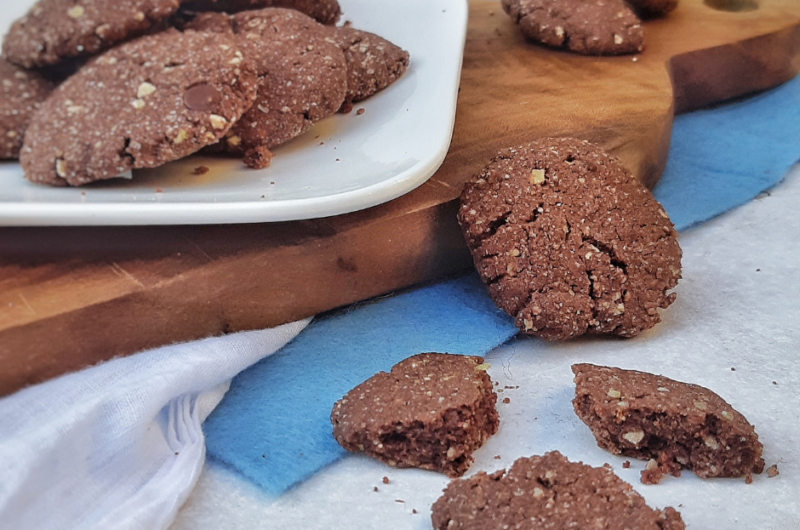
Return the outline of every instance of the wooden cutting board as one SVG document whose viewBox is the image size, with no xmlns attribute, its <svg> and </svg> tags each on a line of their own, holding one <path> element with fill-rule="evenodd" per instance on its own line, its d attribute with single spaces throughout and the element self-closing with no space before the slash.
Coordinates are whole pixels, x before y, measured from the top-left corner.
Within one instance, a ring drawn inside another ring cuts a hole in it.
<svg viewBox="0 0 800 530">
<path fill-rule="evenodd" d="M 646 51 L 638 56 L 610 58 L 582 57 L 526 43 L 496 1 L 472 1 L 454 138 L 446 162 L 428 182 L 410 194 L 382 206 L 343 216 L 311 221 L 248 225 L 110 228 L 0 228 L 0 395 L 104 360 L 169 343 L 280 324 L 467 269 L 472 265 L 454 217 L 461 185 L 499 149 L 546 135 L 571 135 L 597 142 L 619 157 L 647 186 L 655 185 L 665 165 L 673 115 L 780 84 L 800 71 L 800 3 L 796 0 L 705 0 L 681 0 L 680 7 L 666 19 L 646 23 Z"/>
</svg>

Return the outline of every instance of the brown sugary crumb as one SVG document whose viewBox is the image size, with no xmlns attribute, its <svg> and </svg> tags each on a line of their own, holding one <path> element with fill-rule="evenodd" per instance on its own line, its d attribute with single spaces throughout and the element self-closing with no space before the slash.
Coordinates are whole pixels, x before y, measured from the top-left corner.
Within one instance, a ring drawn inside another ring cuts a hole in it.
<svg viewBox="0 0 800 530">
<path fill-rule="evenodd" d="M 203 175 L 209 172 L 210 170 L 208 167 L 204 166 L 199 166 L 193 169 L 195 170 L 193 171 L 194 175 Z"/>
<path fill-rule="evenodd" d="M 777 464 L 774 464 L 767 469 L 767 474 L 769 478 L 773 478 L 779 475 Z"/>
<path fill-rule="evenodd" d="M 731 367 L 731 371 L 736 371 L 735 367 Z"/>
<path fill-rule="evenodd" d="M 644 484 L 655 485 L 659 483 L 663 475 L 662 470 L 655 459 L 648 460 L 648 462 L 644 470 L 641 471 L 641 482 Z"/>
<path fill-rule="evenodd" d="M 389 484 L 390 482 L 389 478 L 385 476 L 384 476 L 382 480 L 383 484 Z"/>
<path fill-rule="evenodd" d="M 374 492 L 378 492 L 379 490 L 377 486 L 375 486 L 373 490 Z"/>
<path fill-rule="evenodd" d="M 416 509 L 412 509 L 412 514 L 416 514 L 418 513 Z"/>
<path fill-rule="evenodd" d="M 631 462 L 627 460 L 626 460 L 622 465 L 623 468 L 628 469 L 631 467 Z"/>
<path fill-rule="evenodd" d="M 356 115 L 363 115 L 365 113 L 365 109 L 362 107 L 357 110 Z"/>
<path fill-rule="evenodd" d="M 509 404 L 510 402 L 510 398 L 507 397 L 503 399 L 503 403 L 505 404 Z"/>
<path fill-rule="evenodd" d="M 269 167 L 274 156 L 274 155 L 266 146 L 259 146 L 247 151 L 244 156 L 244 163 L 249 167 L 255 169 L 263 169 Z"/>
<path fill-rule="evenodd" d="M 751 485 L 753 481 L 753 477 L 752 474 L 748 474 L 745 479 L 745 483 L 749 485 L 750 483 Z"/>
<path fill-rule="evenodd" d="M 398 503 L 404 503 L 404 501 L 400 499 L 396 499 L 395 502 Z"/>
<path fill-rule="evenodd" d="M 496 455 L 495 454 L 494 459 L 500 460 L 501 458 L 501 456 L 500 455 Z"/>
</svg>

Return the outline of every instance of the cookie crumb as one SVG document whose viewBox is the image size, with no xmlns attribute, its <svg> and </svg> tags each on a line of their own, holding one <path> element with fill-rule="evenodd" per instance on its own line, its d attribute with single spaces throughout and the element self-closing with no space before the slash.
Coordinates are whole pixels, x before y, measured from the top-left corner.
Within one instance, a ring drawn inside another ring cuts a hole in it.
<svg viewBox="0 0 800 530">
<path fill-rule="evenodd" d="M 365 113 L 365 109 L 362 107 L 357 110 L 356 115 L 363 115 Z"/>
<path fill-rule="evenodd" d="M 383 484 L 389 484 L 390 482 L 389 478 L 385 476 L 382 479 Z"/>
<path fill-rule="evenodd" d="M 155 191 L 157 192 L 155 193 L 161 193 L 163 192 L 162 188 L 158 187 L 157 187 Z"/>
<path fill-rule="evenodd" d="M 641 481 L 643 484 L 654 485 L 658 485 L 663 475 L 663 472 L 655 459 L 650 459 L 646 465 L 645 469 L 641 471 Z"/>
<path fill-rule="evenodd" d="M 779 472 L 777 464 L 774 464 L 767 469 L 767 474 L 769 478 L 773 478 L 779 475 Z"/>
<path fill-rule="evenodd" d="M 416 509 L 412 509 L 412 514 L 416 514 L 418 513 Z"/>
<path fill-rule="evenodd" d="M 753 477 L 752 474 L 748 474 L 745 479 L 745 483 L 749 485 L 750 483 L 751 485 L 753 481 Z"/>
<path fill-rule="evenodd" d="M 509 404 L 510 402 L 510 398 L 506 397 L 507 398 L 504 398 L 502 402 L 505 404 Z"/>
<path fill-rule="evenodd" d="M 625 469 L 629 469 L 631 466 L 631 462 L 628 460 L 627 460 L 623 462 L 622 467 Z"/>
<path fill-rule="evenodd" d="M 375 492 L 379 492 L 379 489 L 376 485 L 373 490 Z"/>
<path fill-rule="evenodd" d="M 266 146 L 259 146 L 246 151 L 243 161 L 247 166 L 253 169 L 263 169 L 269 167 L 274 156 L 274 155 Z"/>
<path fill-rule="evenodd" d="M 199 166 L 194 168 L 193 173 L 195 175 L 202 175 L 206 174 L 211 170 L 206 166 Z"/>
<path fill-rule="evenodd" d="M 496 455 L 495 454 L 494 459 L 500 460 L 501 458 L 501 456 L 500 455 Z"/>
<path fill-rule="evenodd" d="M 396 499 L 395 502 L 398 503 L 404 503 L 404 501 L 400 499 Z"/>
</svg>

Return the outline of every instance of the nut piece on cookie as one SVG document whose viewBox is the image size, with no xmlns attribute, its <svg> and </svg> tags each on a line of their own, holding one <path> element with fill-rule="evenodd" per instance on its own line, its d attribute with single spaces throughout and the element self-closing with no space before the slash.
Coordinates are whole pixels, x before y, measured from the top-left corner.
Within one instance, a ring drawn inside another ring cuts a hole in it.
<svg viewBox="0 0 800 530">
<path fill-rule="evenodd" d="M 441 472 L 451 477 L 458 477 L 466 472 L 473 460 L 472 453 L 484 444 L 487 439 L 497 431 L 499 425 L 498 414 L 495 408 L 497 396 L 492 390 L 492 382 L 480 357 L 433 353 L 424 353 L 408 358 L 394 366 L 390 373 L 380 372 L 349 392 L 334 405 L 331 416 L 334 437 L 341 446 L 352 452 L 361 451 L 393 467 L 417 467 Z"/>
<path fill-rule="evenodd" d="M 3 43 L 3 56 L 11 62 L 27 68 L 39 67 L 58 64 L 68 58 L 92 55 L 110 48 L 115 44 L 150 32 L 177 11 L 181 0 L 133 0 L 103 1 L 49 0 L 39 0 L 26 14 L 12 25 Z"/>
<path fill-rule="evenodd" d="M 133 168 L 152 168 L 187 156 L 221 139 L 254 101 L 258 81 L 250 62 L 243 59 L 235 41 L 222 35 L 169 30 L 121 45 L 94 59 L 57 88 L 33 116 L 19 157 L 28 180 L 42 184 L 79 186 L 93 181 L 113 178 Z"/>
<path fill-rule="evenodd" d="M 554 450 L 544 455 L 517 459 L 508 471 L 502 470 L 489 475 L 482 471 L 469 478 L 452 481 L 432 507 L 432 521 L 434 530 L 500 530 L 512 528 L 584 529 L 605 528 L 647 530 L 683 530 L 685 526 L 679 513 L 669 506 L 663 510 L 652 510 L 632 487 L 617 477 L 608 465 L 598 468 L 571 462 Z"/>
<path fill-rule="evenodd" d="M 309 130 L 314 123 L 337 112 L 345 98 L 347 87 L 347 71 L 344 54 L 338 44 L 329 37 L 332 30 L 300 12 L 289 9 L 270 8 L 243 12 L 230 16 L 219 12 L 200 15 L 186 26 L 191 29 L 229 34 L 235 39 L 245 55 L 253 61 L 257 74 L 262 77 L 255 103 L 231 130 L 230 137 L 236 138 L 235 142 L 224 141 L 210 150 L 241 154 L 258 147 L 272 147 L 285 143 Z"/>
<path fill-rule="evenodd" d="M 354 103 L 364 100 L 387 87 L 401 77 L 407 69 L 409 64 L 409 53 L 383 38 L 374 34 L 349 27 L 332 28 L 332 37 L 341 47 L 344 53 L 347 70 L 347 90 L 344 103 L 339 111 L 347 113 L 351 111 Z"/>
<path fill-rule="evenodd" d="M 631 7 L 642 17 L 646 18 L 657 17 L 662 17 L 673 11 L 678 6 L 678 0 L 626 0 Z"/>
<path fill-rule="evenodd" d="M 668 307 L 676 297 L 666 292 L 676 286 L 681 274 L 681 252 L 673 225 L 664 211 L 648 190 L 632 177 L 617 159 L 605 153 L 597 146 L 582 140 L 550 138 L 502 151 L 467 185 L 461 195 L 458 219 L 478 272 L 495 303 L 514 318 L 520 331 L 549 340 L 567 339 L 585 334 L 609 334 L 632 337 L 656 325 L 661 320 L 657 309 Z"/>
<path fill-rule="evenodd" d="M 580 419 L 589 426 L 600 447 L 613 453 L 650 461 L 642 474 L 642 483 L 657 483 L 662 473 L 679 475 L 681 467 L 689 469 L 701 478 L 718 477 L 740 477 L 763 472 L 762 446 L 754 429 L 745 418 L 714 392 L 702 387 L 643 372 L 576 363 L 571 369 L 575 375 L 576 391 L 573 406 Z"/>
<path fill-rule="evenodd" d="M 53 90 L 53 84 L 38 73 L 20 68 L 0 58 L 0 159 L 14 159 L 18 158 L 28 124 L 33 114 L 47 98 Z"/>
<path fill-rule="evenodd" d="M 193 0 L 182 4 L 182 10 L 189 11 L 215 11 L 231 13 L 247 10 L 253 10 L 265 8 L 286 8 L 296 10 L 309 16 L 322 24 L 330 25 L 334 24 L 340 19 L 341 9 L 337 0 Z"/>
<path fill-rule="evenodd" d="M 640 52 L 644 47 L 644 30 L 638 17 L 623 0 L 588 1 L 584 0 L 502 0 L 503 9 L 508 13 L 527 39 L 553 48 L 569 50 L 576 53 L 587 55 L 616 55 Z"/>
</svg>

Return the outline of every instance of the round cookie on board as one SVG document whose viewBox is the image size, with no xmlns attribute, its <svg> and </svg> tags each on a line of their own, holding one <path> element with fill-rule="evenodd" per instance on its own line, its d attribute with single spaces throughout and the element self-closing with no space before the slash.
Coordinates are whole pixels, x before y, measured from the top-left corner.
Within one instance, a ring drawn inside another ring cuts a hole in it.
<svg viewBox="0 0 800 530">
<path fill-rule="evenodd" d="M 508 13 L 527 39 L 553 48 L 562 49 L 585 55 L 616 55 L 640 52 L 644 49 L 644 30 L 638 17 L 623 0 L 588 1 L 584 0 L 502 0 L 503 9 Z"/>
<path fill-rule="evenodd" d="M 0 159 L 17 159 L 22 145 L 26 129 L 33 114 L 54 89 L 53 84 L 36 72 L 24 70 L 0 58 Z"/>
<path fill-rule="evenodd" d="M 458 219 L 476 267 L 494 302 L 514 318 L 519 330 L 550 340 L 566 339 L 586 334 L 610 334 L 633 337 L 661 322 L 658 309 L 670 306 L 676 294 L 668 294 L 681 276 L 681 254 L 673 224 L 649 191 L 631 176 L 622 164 L 597 146 L 582 140 L 549 138 L 501 151 L 477 176 L 467 183 L 461 195 Z"/>
<path fill-rule="evenodd" d="M 155 167 L 187 156 L 208 145 L 218 142 L 254 101 L 258 78 L 234 40 L 221 35 L 170 30 L 124 44 L 96 58 L 57 88 L 36 113 L 30 123 L 20 159 L 27 178 L 36 183 L 75 186 L 115 177 L 131 169 Z"/>
</svg>

